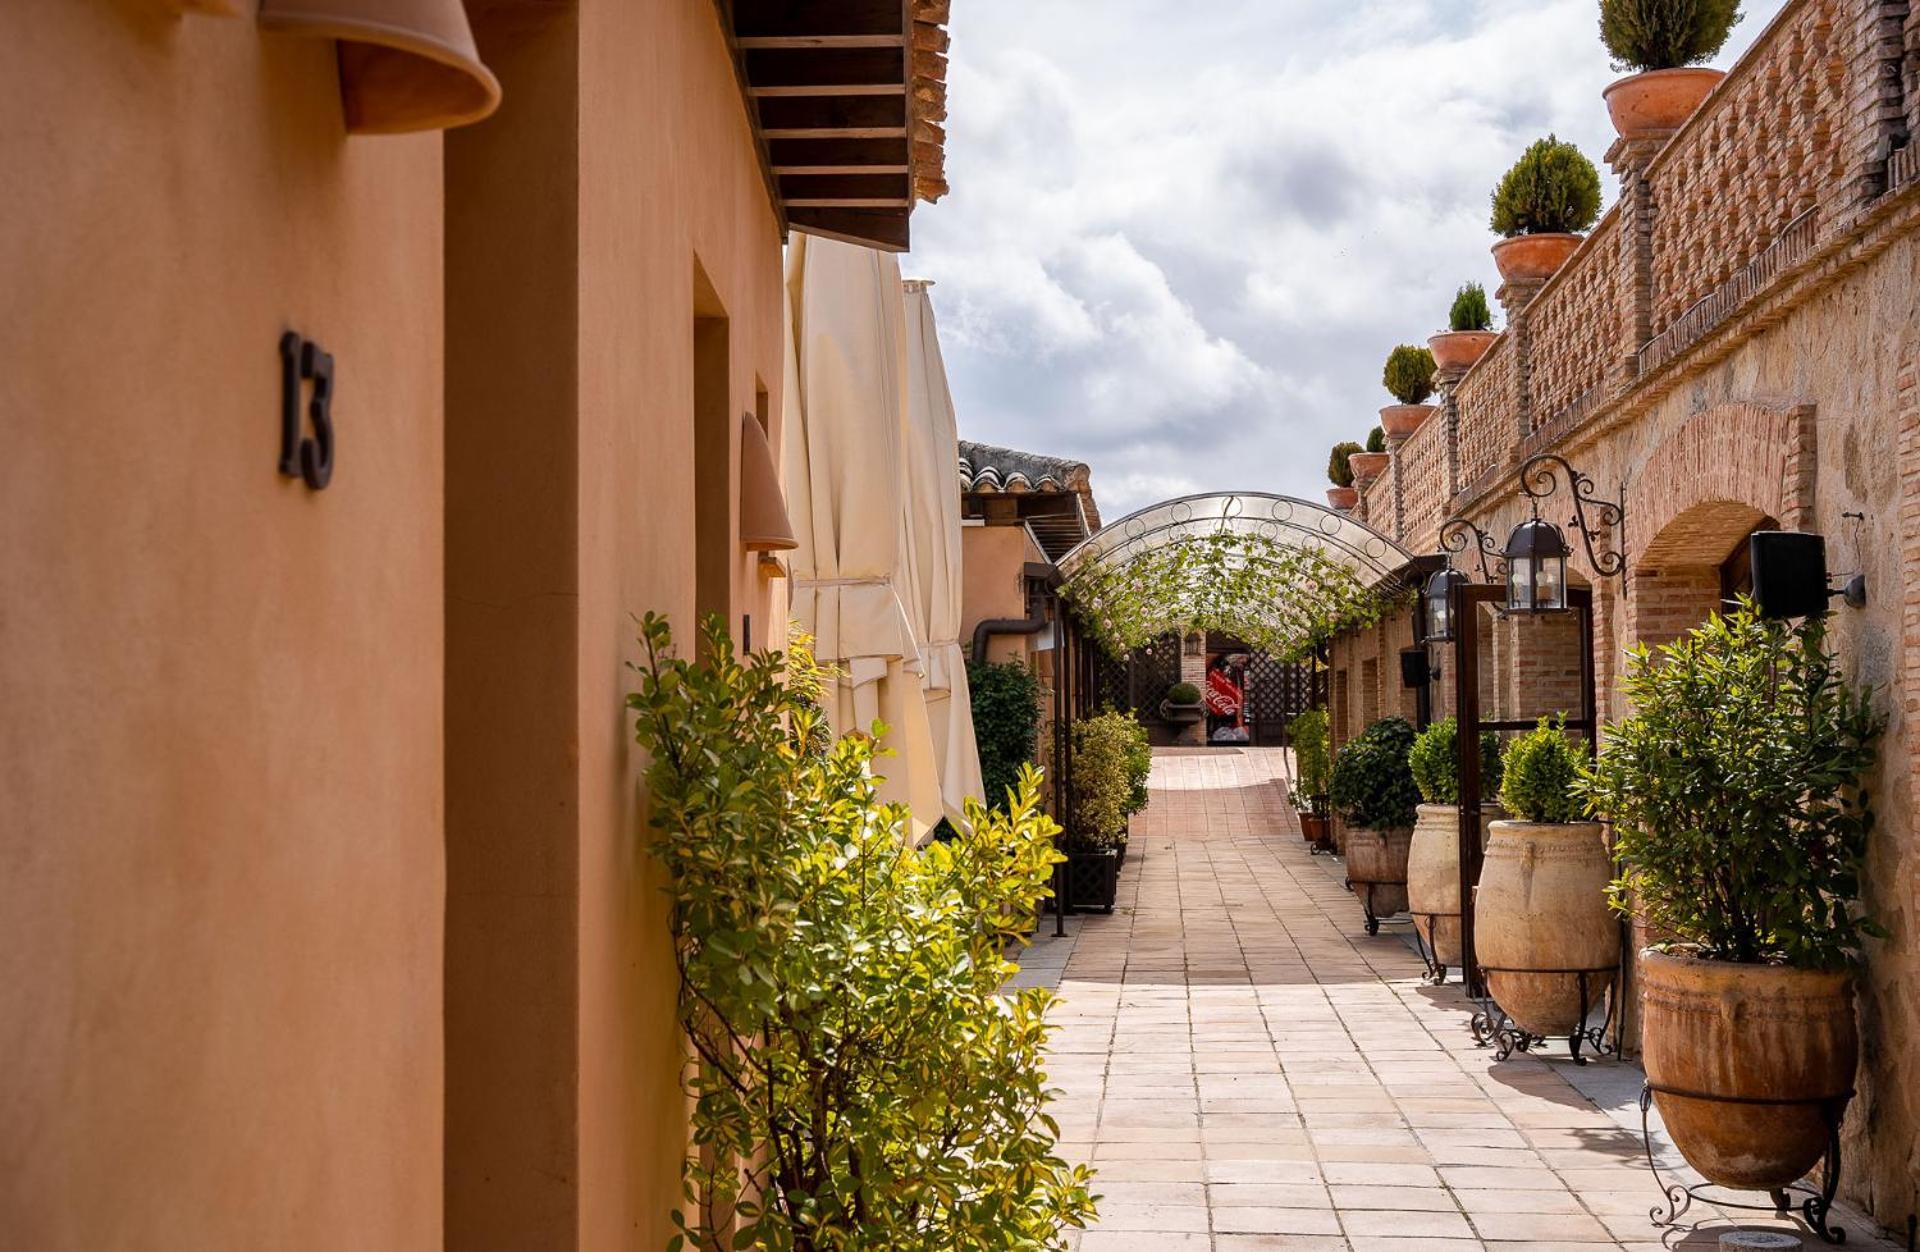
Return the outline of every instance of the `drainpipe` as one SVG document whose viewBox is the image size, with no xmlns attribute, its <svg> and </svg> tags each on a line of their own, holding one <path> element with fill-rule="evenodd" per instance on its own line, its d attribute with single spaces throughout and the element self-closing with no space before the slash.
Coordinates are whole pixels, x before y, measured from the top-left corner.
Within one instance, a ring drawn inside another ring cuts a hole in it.
<svg viewBox="0 0 1920 1252">
<path fill-rule="evenodd" d="M 983 662 L 987 659 L 989 640 L 995 636 L 1033 636 L 1046 629 L 1052 623 L 1045 610 L 1044 598 L 1036 592 L 1049 592 L 1061 581 L 1056 567 L 1050 564 L 1027 563 L 1022 570 L 1027 589 L 1026 597 L 1028 616 L 1022 619 L 986 619 L 977 624 L 973 635 L 972 659 Z"/>
</svg>

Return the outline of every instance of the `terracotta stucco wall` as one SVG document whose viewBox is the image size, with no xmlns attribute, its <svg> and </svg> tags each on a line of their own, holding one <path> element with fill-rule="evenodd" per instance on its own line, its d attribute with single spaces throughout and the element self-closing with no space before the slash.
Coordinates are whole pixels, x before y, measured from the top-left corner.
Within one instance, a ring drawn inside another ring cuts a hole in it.
<svg viewBox="0 0 1920 1252">
<path fill-rule="evenodd" d="M 484 55 L 502 76 L 507 100 L 497 117 L 450 138 L 449 447 L 449 1065 L 447 1206 L 450 1241 L 464 1248 L 661 1247 L 670 1235 L 686 1128 L 666 904 L 646 843 L 640 768 L 623 702 L 636 652 L 631 616 L 654 608 L 671 616 L 684 649 L 694 643 L 698 493 L 732 490 L 740 414 L 766 411 L 778 450 L 782 320 L 779 235 L 714 7 L 705 0 L 644 4 L 589 0 L 576 6 L 486 11 L 477 20 Z M 750 613 L 756 647 L 773 641 L 785 596 L 736 545 L 732 502 L 717 511 L 733 591 L 726 615 L 736 638 Z M 720 464 L 697 455 L 696 412 L 719 423 Z M 696 317 L 702 322 L 702 371 L 695 370 Z"/>
<path fill-rule="evenodd" d="M 968 644 L 979 621 L 997 619 L 1024 619 L 1028 613 L 1023 568 L 1027 562 L 1044 563 L 1047 559 L 1024 526 L 967 526 L 962 529 L 963 583 L 961 641 Z M 997 662 L 1015 660 L 1033 664 L 1035 638 L 1009 635 L 990 639 L 987 659 Z"/>
<path fill-rule="evenodd" d="M 0 822 L 0 1056 L 0 1241 L 17 1248 L 432 1248 L 441 1245 L 441 138 L 344 136 L 332 44 L 260 34 L 251 20 L 176 14 L 169 5 L 19 0 L 0 8 L 0 150 L 7 166 L 6 229 L 0 236 Z M 324 493 L 278 475 L 280 333 L 310 335 L 336 359 L 337 467 Z"/>
</svg>

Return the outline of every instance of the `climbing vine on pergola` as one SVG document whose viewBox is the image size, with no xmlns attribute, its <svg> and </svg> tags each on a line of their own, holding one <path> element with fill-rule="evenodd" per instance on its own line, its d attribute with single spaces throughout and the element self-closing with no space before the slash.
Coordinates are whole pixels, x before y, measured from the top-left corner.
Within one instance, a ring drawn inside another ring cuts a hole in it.
<svg viewBox="0 0 1920 1252">
<path fill-rule="evenodd" d="M 1220 631 L 1283 660 L 1301 660 L 1334 634 L 1375 624 L 1392 604 L 1392 594 L 1381 591 L 1406 556 L 1391 540 L 1343 515 L 1288 497 L 1237 494 L 1186 498 L 1150 508 L 1114 524 L 1061 560 L 1066 581 L 1061 592 L 1092 641 L 1118 657 L 1170 632 Z"/>
</svg>

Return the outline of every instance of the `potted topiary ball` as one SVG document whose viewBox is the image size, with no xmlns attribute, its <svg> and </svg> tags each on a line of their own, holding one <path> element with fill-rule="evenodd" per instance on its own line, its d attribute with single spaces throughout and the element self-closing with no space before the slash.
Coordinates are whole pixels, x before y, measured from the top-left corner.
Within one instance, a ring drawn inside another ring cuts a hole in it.
<svg viewBox="0 0 1920 1252">
<path fill-rule="evenodd" d="M 1311 709 L 1297 716 L 1288 724 L 1287 731 L 1297 777 L 1290 797 L 1301 824 L 1303 839 L 1317 848 L 1330 847 L 1330 823 L 1327 793 L 1331 763 L 1328 745 L 1328 718 L 1325 709 Z"/>
<path fill-rule="evenodd" d="M 1419 797 L 1407 758 L 1416 734 L 1404 719 L 1389 716 L 1372 723 L 1358 736 L 1342 746 L 1334 761 L 1330 784 L 1330 800 L 1345 828 L 1342 850 L 1346 858 L 1348 885 L 1362 902 L 1368 934 L 1378 933 L 1379 918 L 1406 910 L 1408 851 Z"/>
<path fill-rule="evenodd" d="M 1617 66 L 1640 71 L 1611 83 L 1602 93 L 1614 126 L 1623 139 L 1659 138 L 1671 134 L 1689 118 L 1725 75 L 1701 64 L 1720 52 L 1739 17 L 1738 0 L 1600 0 L 1600 29 L 1603 42 Z"/>
<path fill-rule="evenodd" d="M 1759 618 L 1749 600 L 1729 617 L 1717 617 L 1654 654 L 1641 647 L 1630 656 L 1623 689 L 1633 713 L 1610 730 L 1587 787 L 1587 798 L 1612 821 L 1621 871 L 1613 887 L 1614 903 L 1653 933 L 1672 937 L 1640 954 L 1642 1049 L 1647 1078 L 1666 1128 L 1688 1163 L 1713 1183 L 1738 1189 L 1779 1190 L 1800 1179 L 1819 1161 L 1852 1091 L 1858 1057 L 1853 978 L 1864 939 L 1886 935 L 1861 909 L 1861 888 L 1873 815 L 1863 782 L 1886 720 L 1872 708 L 1869 690 L 1844 680 L 1817 617 L 1796 628 Z"/>
<path fill-rule="evenodd" d="M 1182 681 L 1169 686 L 1159 706 L 1159 713 L 1163 720 L 1176 725 L 1192 725 L 1205 717 L 1205 707 L 1200 689 L 1194 684 Z"/>
<path fill-rule="evenodd" d="M 1364 451 L 1349 454 L 1349 462 L 1359 488 L 1363 490 L 1376 477 L 1386 469 L 1392 458 L 1386 447 L 1385 434 L 1382 427 L 1376 426 L 1369 433 Z"/>
<path fill-rule="evenodd" d="M 1409 753 L 1409 766 L 1424 803 L 1419 806 L 1410 846 L 1407 890 L 1410 913 L 1439 971 L 1462 963 L 1459 840 L 1460 762 L 1457 721 L 1450 717 L 1432 724 L 1417 737 Z M 1480 745 L 1481 836 L 1483 845 L 1488 824 L 1504 814 L 1496 801 L 1503 777 L 1499 738 L 1491 731 L 1482 733 Z"/>
<path fill-rule="evenodd" d="M 1450 310 L 1449 330 L 1429 338 L 1429 348 L 1439 371 L 1452 374 L 1463 373 L 1477 363 L 1490 348 L 1497 335 L 1492 329 L 1493 319 L 1485 290 L 1479 283 L 1470 282 L 1459 288 Z"/>
<path fill-rule="evenodd" d="M 1503 757 L 1502 803 L 1516 819 L 1491 822 L 1476 900 L 1474 957 L 1486 973 L 1490 996 L 1521 1030 L 1538 1037 L 1566 1035 L 1572 1040 L 1585 1029 L 1584 1015 L 1600 998 L 1619 961 L 1620 936 L 1606 899 L 1613 869 L 1600 824 L 1586 819 L 1586 802 L 1576 787 L 1585 769 L 1586 753 L 1558 727 L 1542 717 L 1536 729 L 1512 740 Z"/>
<path fill-rule="evenodd" d="M 1328 469 L 1328 478 L 1333 485 L 1327 492 L 1328 506 L 1340 510 L 1351 510 L 1357 503 L 1357 490 L 1354 485 L 1354 475 L 1350 462 L 1351 455 L 1364 451 L 1362 445 L 1352 441 L 1342 441 L 1331 448 Z"/>
<path fill-rule="evenodd" d="M 1532 144 L 1502 179 L 1493 193 L 1491 227 L 1504 238 L 1492 250 L 1502 278 L 1509 282 L 1539 282 L 1551 277 L 1578 247 L 1583 233 L 1595 223 L 1600 213 L 1601 186 L 1596 167 L 1575 147 L 1551 135 Z"/>
<path fill-rule="evenodd" d="M 1384 439 L 1402 440 L 1414 433 L 1436 409 L 1425 401 L 1433 394 L 1436 365 L 1434 356 L 1428 349 L 1404 344 L 1395 347 L 1386 362 L 1382 382 L 1399 403 L 1381 408 L 1380 415 Z"/>
</svg>

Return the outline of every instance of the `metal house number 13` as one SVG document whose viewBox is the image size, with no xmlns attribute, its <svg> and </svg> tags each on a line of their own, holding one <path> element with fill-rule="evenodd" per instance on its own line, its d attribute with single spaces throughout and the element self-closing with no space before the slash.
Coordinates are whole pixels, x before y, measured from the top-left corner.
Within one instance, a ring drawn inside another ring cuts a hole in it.
<svg viewBox="0 0 1920 1252">
<path fill-rule="evenodd" d="M 302 477 L 310 489 L 321 490 L 329 484 L 333 467 L 335 440 L 330 408 L 333 385 L 333 357 L 297 333 L 288 330 L 280 339 L 281 371 L 281 441 L 278 472 L 286 477 Z M 303 437 L 301 411 L 303 380 L 313 380 L 312 395 L 306 407 L 312 428 L 311 436 Z"/>
</svg>

